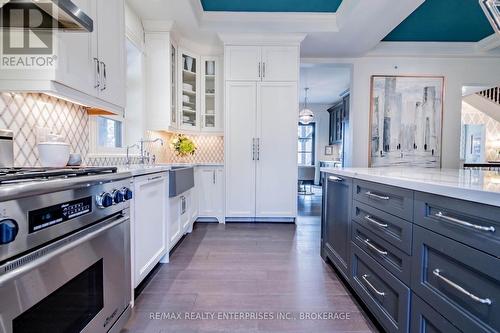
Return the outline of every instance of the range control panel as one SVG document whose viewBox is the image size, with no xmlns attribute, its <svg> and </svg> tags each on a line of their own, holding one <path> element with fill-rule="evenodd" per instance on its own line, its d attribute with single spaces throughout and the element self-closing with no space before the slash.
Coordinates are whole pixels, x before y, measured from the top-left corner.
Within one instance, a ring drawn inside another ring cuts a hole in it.
<svg viewBox="0 0 500 333">
<path fill-rule="evenodd" d="M 88 197 L 79 199 L 64 203 L 28 212 L 29 226 L 29 233 L 36 232 L 60 223 L 62 223 L 92 212 L 92 197 Z"/>
</svg>

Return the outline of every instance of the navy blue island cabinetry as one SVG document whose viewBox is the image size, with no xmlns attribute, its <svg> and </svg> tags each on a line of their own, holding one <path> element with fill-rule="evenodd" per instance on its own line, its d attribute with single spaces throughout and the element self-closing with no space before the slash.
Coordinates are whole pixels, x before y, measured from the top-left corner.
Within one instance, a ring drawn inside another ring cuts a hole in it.
<svg viewBox="0 0 500 333">
<path fill-rule="evenodd" d="M 403 170 L 373 171 L 369 169 L 333 169 L 323 168 L 322 172 L 324 193 L 322 217 L 322 234 L 321 251 L 323 259 L 331 261 L 386 332 L 444 332 L 500 332 L 500 192 L 479 190 L 474 184 L 467 184 L 465 191 L 462 177 L 469 178 L 464 170 L 453 173 L 446 171 L 447 181 L 456 180 L 456 186 L 437 181 L 425 181 L 425 179 L 446 179 L 437 171 L 421 171 L 425 174 L 420 179 L 414 175 L 420 170 Z M 475 179 L 490 175 L 475 172 Z M 483 179 L 479 179 L 476 186 L 483 186 Z M 494 205 L 496 196 L 499 204 Z"/>
</svg>

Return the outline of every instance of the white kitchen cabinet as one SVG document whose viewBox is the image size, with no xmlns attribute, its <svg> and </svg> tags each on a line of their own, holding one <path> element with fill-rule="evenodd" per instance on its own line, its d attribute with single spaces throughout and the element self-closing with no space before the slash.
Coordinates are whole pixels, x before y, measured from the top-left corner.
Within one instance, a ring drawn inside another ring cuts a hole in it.
<svg viewBox="0 0 500 333">
<path fill-rule="evenodd" d="M 225 99 L 225 112 L 226 116 L 225 127 L 225 152 L 226 174 L 226 216 L 234 218 L 245 218 L 255 216 L 255 179 L 256 175 L 255 162 L 255 152 L 254 148 L 256 133 L 257 91 L 257 86 L 256 82 L 226 82 Z"/>
<path fill-rule="evenodd" d="M 263 82 L 257 84 L 257 91 L 258 95 L 256 136 L 258 140 L 256 168 L 256 217 L 292 217 L 296 215 L 297 206 L 296 202 L 298 170 L 297 165 L 297 131 L 298 97 L 297 93 L 298 89 L 296 82 Z"/>
<path fill-rule="evenodd" d="M 295 46 L 263 46 L 261 52 L 262 56 L 261 60 L 262 64 L 262 81 L 282 82 L 285 81 L 299 81 L 299 64 L 300 58 L 299 51 L 299 47 Z"/>
<path fill-rule="evenodd" d="M 197 217 L 196 189 L 193 188 L 176 197 L 169 198 L 169 208 L 168 231 L 168 249 L 170 250 L 174 247 L 184 234 L 191 232 L 193 224 Z"/>
<path fill-rule="evenodd" d="M 203 166 L 196 169 L 196 190 L 198 197 L 198 218 L 216 218 L 220 223 L 224 223 L 224 168 L 216 166 Z"/>
<path fill-rule="evenodd" d="M 126 75 L 125 60 L 125 43 L 124 0 L 74 0 L 75 4 L 94 20 L 93 32 L 70 32 L 62 30 L 51 30 L 44 33 L 53 34 L 54 40 L 54 53 L 56 57 L 56 63 L 54 67 L 41 69 L 0 69 L 0 90 L 7 91 L 32 91 L 45 92 L 58 97 L 68 99 L 90 107 L 99 108 L 121 115 L 125 106 L 125 79 Z"/>
<path fill-rule="evenodd" d="M 296 217 L 297 151 L 297 136 L 296 132 L 298 108 L 297 82 L 227 82 L 226 89 L 226 204 L 226 216 L 229 220 L 248 219 L 284 219 Z"/>
<path fill-rule="evenodd" d="M 261 80 L 261 47 L 259 46 L 235 45 L 225 47 L 225 80 L 238 81 L 257 81 Z"/>
<path fill-rule="evenodd" d="M 177 46 L 170 33 L 171 32 L 145 32 L 145 65 L 146 87 L 145 91 L 146 95 L 146 125 L 148 130 L 176 130 L 178 127 L 177 99 L 178 73 L 174 70 L 178 67 L 177 60 Z"/>
<path fill-rule="evenodd" d="M 97 65 L 98 67 L 97 56 L 98 49 L 97 40 L 97 30 L 98 26 L 97 19 L 97 5 L 96 0 L 75 0 L 74 3 L 88 15 L 91 17 L 94 23 L 94 31 L 90 32 L 76 33 L 58 32 L 58 66 L 55 80 L 70 87 L 87 94 L 97 96 L 96 84 L 98 79 L 97 74 Z"/>
<path fill-rule="evenodd" d="M 194 53 L 180 48 L 178 64 L 180 88 L 179 89 L 179 119 L 180 129 L 191 130 L 200 130 L 200 84 L 201 70 L 200 57 Z"/>
<path fill-rule="evenodd" d="M 200 124 L 202 132 L 223 132 L 222 117 L 222 108 L 220 104 L 220 63 L 218 57 L 201 57 L 201 91 Z"/>
<path fill-rule="evenodd" d="M 232 81 L 298 81 L 299 57 L 299 46 L 257 46 L 235 45 L 231 45 L 225 47 L 225 79 Z"/>
<path fill-rule="evenodd" d="M 169 208 L 168 231 L 168 247 L 169 251 L 175 246 L 182 236 L 181 223 L 181 211 L 182 213 L 181 206 L 181 200 L 180 196 L 176 197 L 169 198 Z"/>
<path fill-rule="evenodd" d="M 134 199 L 133 203 L 132 226 L 133 230 L 132 234 L 133 250 L 134 284 L 134 289 L 140 283 L 168 251 L 167 242 L 167 229 L 168 173 L 157 173 L 134 178 L 133 187 Z"/>
<path fill-rule="evenodd" d="M 107 1 L 97 0 L 98 18 L 97 23 L 98 45 L 98 53 L 97 58 L 99 59 L 100 71 L 100 78 L 99 97 L 104 100 L 125 108 L 125 78 L 126 74 L 125 51 L 125 38 L 124 5 L 124 0 L 105 0 Z"/>
</svg>

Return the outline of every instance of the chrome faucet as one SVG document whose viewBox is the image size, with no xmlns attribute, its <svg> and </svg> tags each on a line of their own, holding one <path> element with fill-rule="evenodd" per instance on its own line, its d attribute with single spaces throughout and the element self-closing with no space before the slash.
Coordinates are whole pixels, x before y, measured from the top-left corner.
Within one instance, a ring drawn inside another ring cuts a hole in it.
<svg viewBox="0 0 500 333">
<path fill-rule="evenodd" d="M 128 165 L 132 164 L 130 162 L 130 158 L 129 153 L 130 149 L 135 147 L 136 148 L 140 148 L 138 144 L 131 144 L 133 145 L 128 145 L 126 148 L 126 164 Z"/>
<path fill-rule="evenodd" d="M 141 164 L 145 164 L 146 158 L 145 154 L 144 143 L 153 143 L 160 142 L 160 143 L 163 147 L 164 143 L 163 139 L 159 138 L 157 138 L 153 140 L 146 140 L 142 139 L 139 141 L 141 154 Z M 149 163 L 149 158 L 151 157 L 147 157 Z"/>
</svg>

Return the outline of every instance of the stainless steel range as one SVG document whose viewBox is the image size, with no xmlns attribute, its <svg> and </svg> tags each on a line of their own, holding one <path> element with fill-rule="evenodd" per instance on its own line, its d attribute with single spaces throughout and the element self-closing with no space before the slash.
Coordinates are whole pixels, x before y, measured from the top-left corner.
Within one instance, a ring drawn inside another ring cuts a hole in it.
<svg viewBox="0 0 500 333">
<path fill-rule="evenodd" d="M 130 188 L 130 174 L 116 173 L 116 168 L 50 169 L 11 169 L 0 170 L 0 333 L 53 332 L 119 332 L 128 318 L 131 292 L 130 271 L 129 201 L 133 197 Z"/>
</svg>

